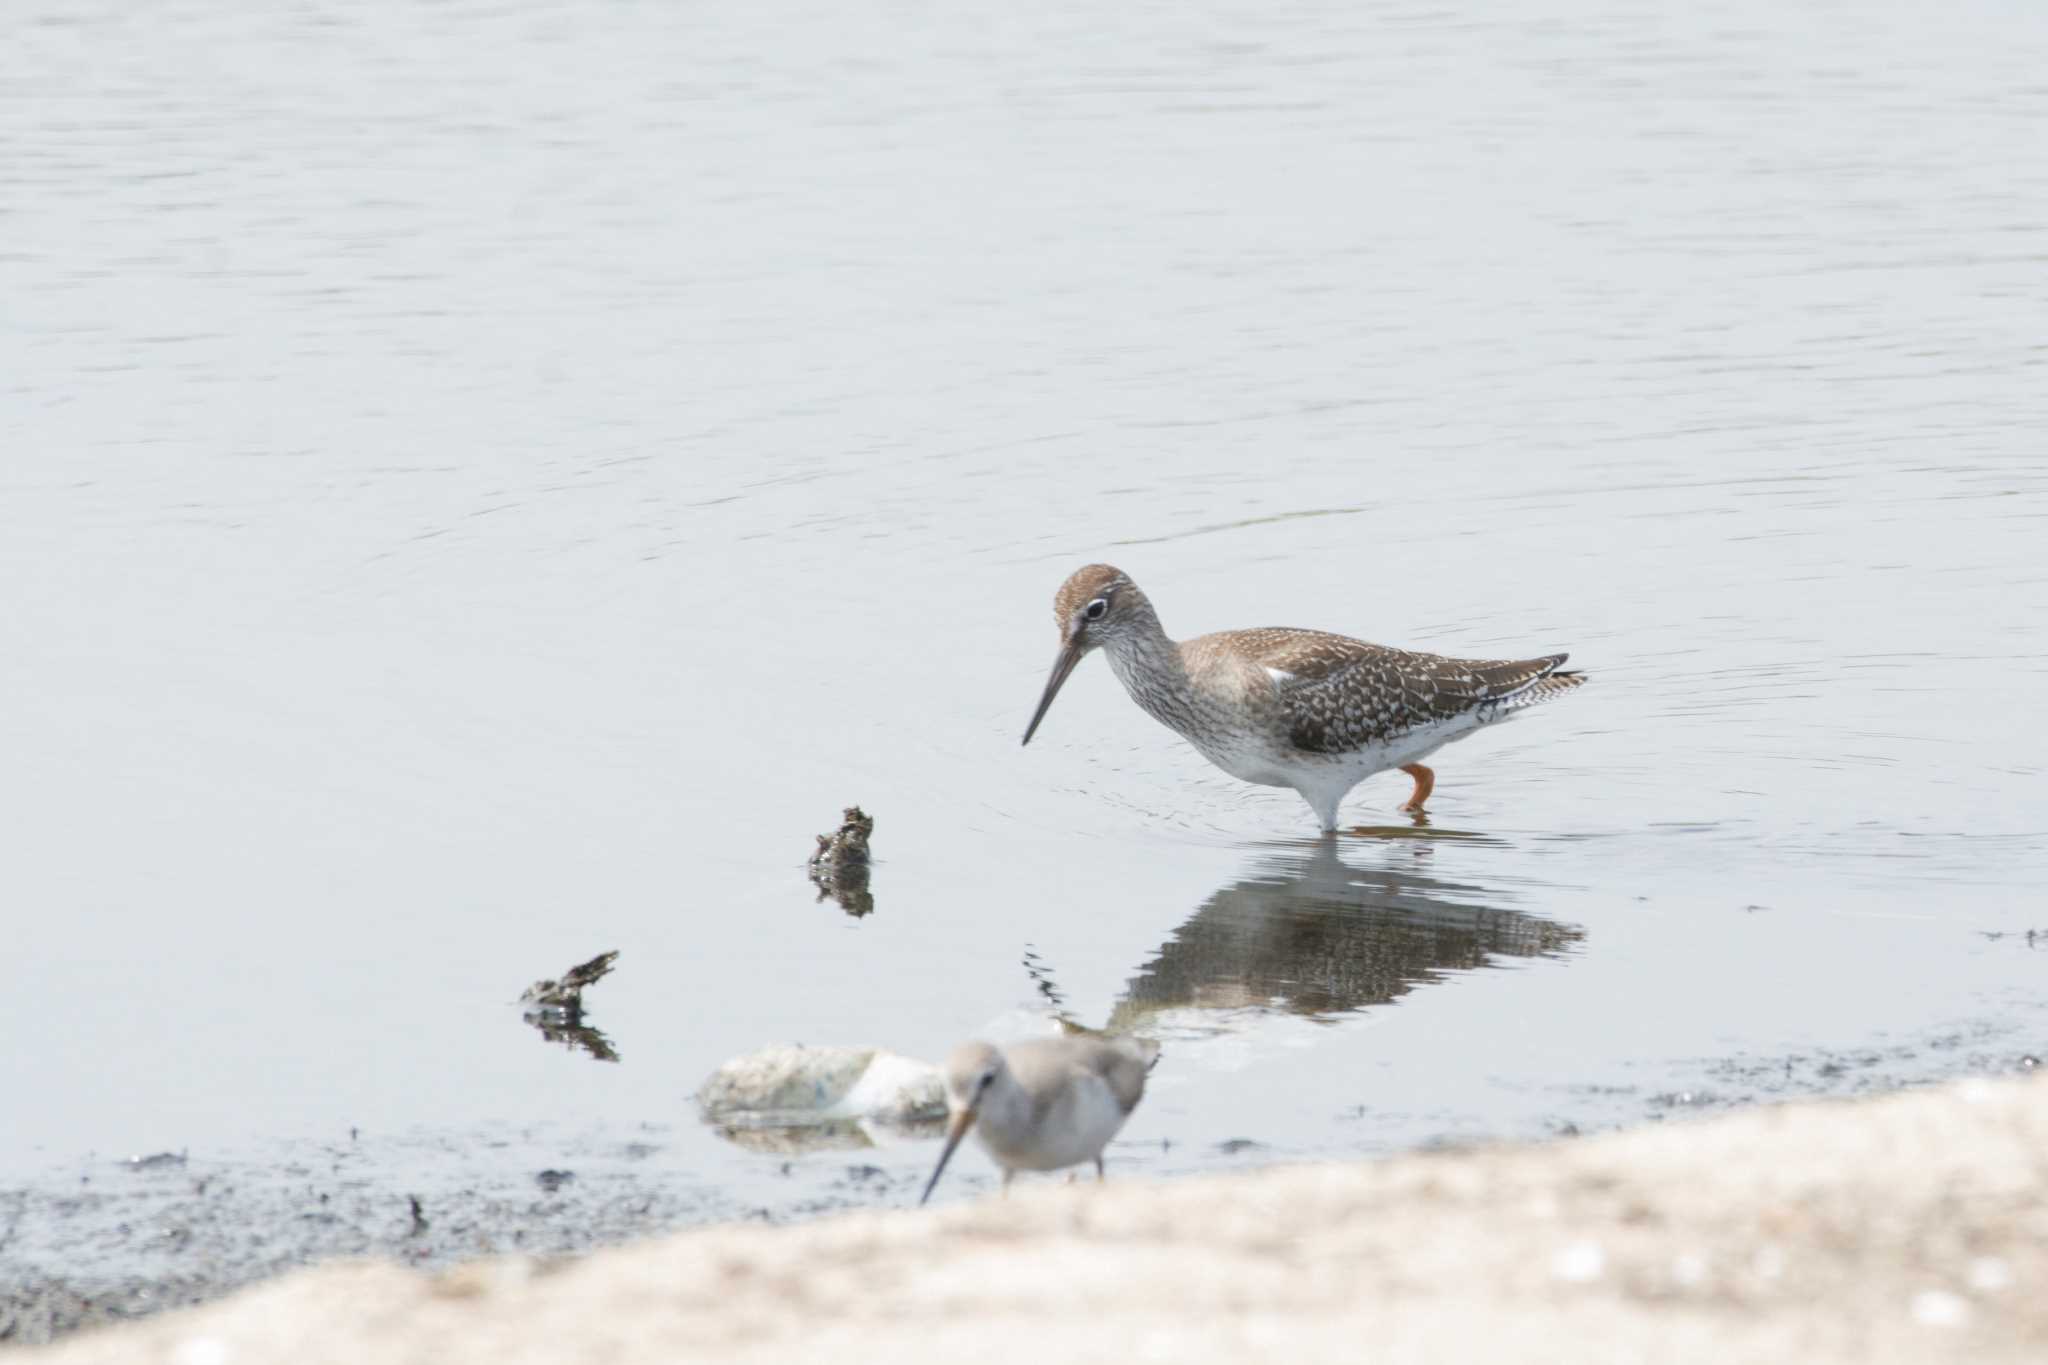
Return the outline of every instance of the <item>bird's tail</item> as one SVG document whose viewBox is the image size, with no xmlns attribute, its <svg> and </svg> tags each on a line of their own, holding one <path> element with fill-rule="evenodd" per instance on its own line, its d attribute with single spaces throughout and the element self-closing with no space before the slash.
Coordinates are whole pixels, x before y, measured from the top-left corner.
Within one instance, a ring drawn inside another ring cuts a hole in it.
<svg viewBox="0 0 2048 1365">
<path fill-rule="evenodd" d="M 1533 680 L 1518 690 L 1498 700 L 1498 707 L 1503 712 L 1516 711 L 1554 698 L 1576 689 L 1587 681 L 1587 675 L 1581 671 L 1554 669 Z M 1556 660 L 1560 665 L 1566 656 L 1559 655 Z"/>
</svg>

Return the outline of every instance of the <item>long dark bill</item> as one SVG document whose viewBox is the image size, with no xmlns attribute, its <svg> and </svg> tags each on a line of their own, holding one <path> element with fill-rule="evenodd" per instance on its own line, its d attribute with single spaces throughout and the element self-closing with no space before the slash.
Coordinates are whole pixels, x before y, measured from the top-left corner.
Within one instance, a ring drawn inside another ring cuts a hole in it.
<svg viewBox="0 0 2048 1365">
<path fill-rule="evenodd" d="M 971 1108 L 959 1111 L 952 1116 L 944 1145 L 936 1166 L 919 1200 L 920 1207 L 927 1202 L 955 1150 L 975 1120 L 976 1111 Z"/>
<path fill-rule="evenodd" d="M 1046 687 L 1024 735 L 1021 743 L 1028 744 L 1064 682 L 1082 658 L 1084 652 L 1077 639 L 1064 645 L 1056 659 Z"/>
</svg>

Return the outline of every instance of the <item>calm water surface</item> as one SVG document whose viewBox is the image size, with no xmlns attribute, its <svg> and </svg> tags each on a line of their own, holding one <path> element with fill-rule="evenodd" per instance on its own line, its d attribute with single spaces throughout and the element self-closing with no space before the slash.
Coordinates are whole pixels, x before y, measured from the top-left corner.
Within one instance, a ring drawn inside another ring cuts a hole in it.
<svg viewBox="0 0 2048 1365">
<path fill-rule="evenodd" d="M 495 1134 L 508 1162 L 548 1166 L 563 1132 L 657 1139 L 664 1173 L 778 1211 L 819 1200 L 848 1158 L 747 1151 L 697 1124 L 689 1095 L 720 1060 L 769 1042 L 871 1043 L 932 1057 L 963 1036 L 1037 1027 L 1045 1012 L 1155 1032 L 1167 1054 L 1112 1164 L 1151 1175 L 1647 1120 L 1679 1104 L 2010 1066 L 2048 1041 L 2048 800 L 2048 309 L 2047 10 L 1986 2 L 1921 13 L 1757 2 L 1669 13 L 1555 0 L 1486 17 L 1393 4 L 1097 6 L 25 3 L 0 41 L 0 899 L 10 950 L 0 1162 L 20 1173 L 165 1147 L 219 1154 L 341 1134 Z M 1050 594 L 1072 567 L 1102 558 L 1146 585 L 1171 632 L 1305 624 L 1459 654 L 1571 651 L 1592 685 L 1444 752 L 1428 830 L 1398 820 L 1405 778 L 1376 778 L 1346 808 L 1374 832 L 1320 845 L 1297 797 L 1233 783 L 1132 707 L 1100 661 L 1078 672 L 1030 749 L 1016 743 L 1055 649 Z M 618 1065 L 543 1044 L 509 1004 L 526 982 L 613 947 L 620 967 L 590 998 Z M 849 802 L 877 817 L 873 915 L 813 903 L 802 860 Z M 872 1152 L 897 1203 L 930 1145 Z M 991 1183 L 978 1156 L 948 1183 L 956 1198 Z"/>
</svg>

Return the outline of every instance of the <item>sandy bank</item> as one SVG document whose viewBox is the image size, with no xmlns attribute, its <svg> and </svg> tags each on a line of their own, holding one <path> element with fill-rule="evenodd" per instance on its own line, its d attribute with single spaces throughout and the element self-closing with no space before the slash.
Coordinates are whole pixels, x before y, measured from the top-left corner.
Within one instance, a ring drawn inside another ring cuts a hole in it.
<svg viewBox="0 0 2048 1365">
<path fill-rule="evenodd" d="M 301 1272 L 209 1306 L 89 1334 L 11 1357 L 44 1365 L 98 1362 L 246 1365 L 273 1362 L 594 1362 L 844 1360 L 1526 1360 L 2039 1361 L 2048 1358 L 2048 1083 L 1969 1082 L 1861 1103 L 1802 1104 L 1585 1140 L 1173 1183 L 1031 1188 L 1006 1202 L 842 1217 L 790 1228 L 713 1227 L 552 1267 L 496 1259 L 432 1278 L 383 1264 L 337 1265 Z"/>
</svg>

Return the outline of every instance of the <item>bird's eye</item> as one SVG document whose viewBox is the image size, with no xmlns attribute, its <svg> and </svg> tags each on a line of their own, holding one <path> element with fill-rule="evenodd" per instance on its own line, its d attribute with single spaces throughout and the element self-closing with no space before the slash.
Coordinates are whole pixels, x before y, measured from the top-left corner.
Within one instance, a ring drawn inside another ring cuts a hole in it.
<svg viewBox="0 0 2048 1365">
<path fill-rule="evenodd" d="M 1109 604 L 1106 598 L 1098 598 L 1091 601 L 1084 610 L 1084 618 L 1089 621 L 1098 621 L 1106 615 Z"/>
<path fill-rule="evenodd" d="M 989 1071 L 982 1074 L 979 1078 L 976 1087 L 978 1091 L 985 1090 L 992 1084 L 994 1077 L 994 1071 Z"/>
</svg>

